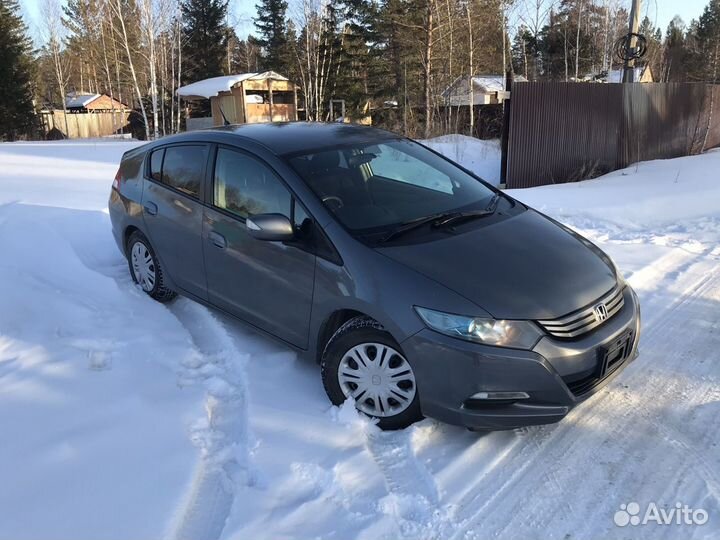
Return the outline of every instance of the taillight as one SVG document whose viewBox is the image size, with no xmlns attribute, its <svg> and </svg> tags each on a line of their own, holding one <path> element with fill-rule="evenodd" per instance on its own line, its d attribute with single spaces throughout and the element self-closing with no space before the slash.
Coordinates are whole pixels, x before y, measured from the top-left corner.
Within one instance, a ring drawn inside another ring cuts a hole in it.
<svg viewBox="0 0 720 540">
<path fill-rule="evenodd" d="M 121 183 L 123 178 L 122 177 L 121 168 L 119 168 L 117 172 L 113 181 L 112 186 L 115 190 L 119 190 L 120 186 Z"/>
</svg>

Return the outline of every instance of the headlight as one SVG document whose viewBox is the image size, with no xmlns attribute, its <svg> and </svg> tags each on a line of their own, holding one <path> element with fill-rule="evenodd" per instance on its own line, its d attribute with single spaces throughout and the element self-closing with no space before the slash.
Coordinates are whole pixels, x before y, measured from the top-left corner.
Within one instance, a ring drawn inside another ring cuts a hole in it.
<svg viewBox="0 0 720 540">
<path fill-rule="evenodd" d="M 525 349 L 531 349 L 543 335 L 542 331 L 533 323 L 529 321 L 503 320 L 498 320 L 487 318 L 477 318 L 445 313 L 415 306 L 416 311 L 427 326 L 434 330 L 450 336 L 495 346 Z"/>
</svg>

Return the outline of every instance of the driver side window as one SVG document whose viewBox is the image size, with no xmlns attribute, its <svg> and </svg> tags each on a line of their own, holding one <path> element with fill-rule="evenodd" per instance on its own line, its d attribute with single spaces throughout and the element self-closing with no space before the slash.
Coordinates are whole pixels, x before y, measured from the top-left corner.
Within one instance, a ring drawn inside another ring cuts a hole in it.
<svg viewBox="0 0 720 540">
<path fill-rule="evenodd" d="M 291 217 L 291 194 L 268 166 L 258 160 L 243 153 L 220 147 L 217 152 L 214 174 L 213 193 L 213 203 L 216 207 L 226 210 L 243 218 L 254 215 L 268 213 L 279 213 Z"/>
</svg>

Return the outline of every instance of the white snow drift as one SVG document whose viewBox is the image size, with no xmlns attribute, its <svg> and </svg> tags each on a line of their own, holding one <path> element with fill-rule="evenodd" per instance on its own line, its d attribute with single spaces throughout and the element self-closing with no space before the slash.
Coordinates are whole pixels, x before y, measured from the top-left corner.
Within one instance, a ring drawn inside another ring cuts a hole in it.
<svg viewBox="0 0 720 540">
<path fill-rule="evenodd" d="M 332 409 L 324 396 L 317 366 L 298 361 L 294 354 L 247 332 L 239 324 L 182 298 L 167 307 L 153 302 L 133 285 L 110 233 L 105 201 L 121 153 L 135 143 L 67 142 L 0 145 L 0 539 L 244 539 L 517 538 L 527 539 L 716 538 L 720 535 L 720 354 L 720 151 L 690 158 L 644 163 L 593 181 L 517 191 L 513 195 L 581 231 L 610 252 L 640 295 L 644 317 L 640 357 L 616 380 L 557 425 L 481 435 L 428 420 L 402 432 L 381 433 L 347 406 Z M 671 509 L 678 503 L 708 512 L 705 525 L 615 525 L 614 514 L 631 502 Z M 431 145 L 482 170 L 497 170 L 497 152 L 481 153 L 454 138 Z"/>
</svg>

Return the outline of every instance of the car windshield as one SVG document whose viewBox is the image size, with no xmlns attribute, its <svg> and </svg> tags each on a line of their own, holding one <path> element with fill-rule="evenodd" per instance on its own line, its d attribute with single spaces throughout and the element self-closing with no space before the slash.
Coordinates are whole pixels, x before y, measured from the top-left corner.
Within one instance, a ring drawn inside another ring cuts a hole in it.
<svg viewBox="0 0 720 540">
<path fill-rule="evenodd" d="M 362 234 L 378 232 L 430 216 L 481 209 L 492 199 L 494 191 L 463 170 L 418 144 L 402 138 L 370 144 L 337 147 L 292 157 L 288 160 L 292 166 L 344 226 L 353 232 Z"/>
</svg>

